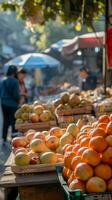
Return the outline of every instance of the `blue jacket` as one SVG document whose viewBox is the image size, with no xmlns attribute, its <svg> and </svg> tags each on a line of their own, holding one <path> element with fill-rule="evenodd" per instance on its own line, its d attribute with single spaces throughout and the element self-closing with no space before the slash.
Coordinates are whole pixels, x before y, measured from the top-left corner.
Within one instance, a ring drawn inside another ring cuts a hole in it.
<svg viewBox="0 0 112 200">
<path fill-rule="evenodd" d="M 82 82 L 81 88 L 82 87 L 81 89 L 87 91 L 88 90 L 92 90 L 96 88 L 97 86 L 97 77 L 95 75 L 89 74 L 89 76 L 83 81 Z"/>
<path fill-rule="evenodd" d="M 20 97 L 19 90 L 19 83 L 17 79 L 13 77 L 8 77 L 4 79 L 1 83 L 0 88 L 0 92 L 1 104 L 12 107 L 14 107 L 18 108 L 19 104 Z"/>
</svg>

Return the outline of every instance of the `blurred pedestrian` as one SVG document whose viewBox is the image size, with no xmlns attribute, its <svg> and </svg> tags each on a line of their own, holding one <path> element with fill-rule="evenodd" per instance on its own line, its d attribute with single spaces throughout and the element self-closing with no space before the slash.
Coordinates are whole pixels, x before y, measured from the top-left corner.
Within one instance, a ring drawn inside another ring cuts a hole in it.
<svg viewBox="0 0 112 200">
<path fill-rule="evenodd" d="M 18 68 L 18 78 L 19 84 L 20 98 L 20 105 L 21 105 L 27 102 L 27 90 L 25 85 L 25 81 L 24 83 L 26 76 L 26 71 L 24 69 L 20 68 L 19 70 Z"/>
<path fill-rule="evenodd" d="M 81 90 L 87 91 L 88 90 L 92 90 L 96 88 L 97 86 L 97 77 L 94 75 L 96 74 L 94 74 L 87 69 L 88 68 L 82 67 L 80 70 L 81 85 Z"/>
<path fill-rule="evenodd" d="M 5 77 L 1 84 L 1 103 L 3 114 L 3 135 L 2 133 L 3 142 L 5 142 L 7 141 L 8 129 L 10 125 L 12 128 L 12 136 L 13 138 L 15 131 L 16 133 L 15 126 L 15 119 L 14 115 L 17 109 L 18 109 L 20 97 L 19 90 L 19 83 L 17 79 L 17 67 L 13 65 L 9 66 L 7 71 L 6 78 Z"/>
</svg>

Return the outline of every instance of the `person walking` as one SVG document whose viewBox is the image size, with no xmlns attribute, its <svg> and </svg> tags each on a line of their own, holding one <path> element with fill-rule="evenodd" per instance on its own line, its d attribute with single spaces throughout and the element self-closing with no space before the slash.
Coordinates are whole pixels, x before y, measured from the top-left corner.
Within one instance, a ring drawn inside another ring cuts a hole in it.
<svg viewBox="0 0 112 200">
<path fill-rule="evenodd" d="M 26 76 L 26 71 L 24 69 L 20 68 L 18 71 L 18 78 L 19 84 L 20 98 L 20 106 L 25 103 L 27 103 L 27 98 L 28 94 L 27 96 L 27 90 L 25 85 L 25 81 L 24 83 Z"/>
<path fill-rule="evenodd" d="M 1 99 L 1 104 L 3 115 L 3 131 L 2 138 L 4 143 L 7 141 L 8 129 L 10 125 L 12 128 L 12 136 L 13 138 L 15 131 L 16 133 L 15 126 L 15 116 L 14 118 L 15 113 L 17 110 L 19 106 L 20 96 L 19 87 L 19 83 L 17 79 L 17 67 L 13 65 L 12 65 L 10 66 L 9 66 L 6 74 L 6 78 L 2 81 L 1 86 L 1 93 L 0 91 Z"/>
</svg>

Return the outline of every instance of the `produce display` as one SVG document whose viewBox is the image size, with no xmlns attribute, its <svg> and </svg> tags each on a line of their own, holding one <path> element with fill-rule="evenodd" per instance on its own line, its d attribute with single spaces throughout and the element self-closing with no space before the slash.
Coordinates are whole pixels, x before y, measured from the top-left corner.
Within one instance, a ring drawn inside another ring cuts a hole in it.
<svg viewBox="0 0 112 200">
<path fill-rule="evenodd" d="M 101 115 L 103 116 L 99 117 L 98 121 L 94 122 L 90 125 L 82 126 L 75 136 L 76 138 L 71 144 L 67 144 L 63 147 L 64 155 L 64 159 L 63 176 L 66 181 L 67 181 L 68 187 L 72 190 L 80 189 L 82 192 L 93 193 L 103 192 L 107 191 L 111 191 L 112 193 L 112 113 L 110 116 L 106 115 Z"/>
<path fill-rule="evenodd" d="M 18 109 L 15 114 L 16 122 L 16 124 L 28 123 L 29 122 L 33 123 L 42 122 L 46 122 L 50 121 L 54 119 L 54 116 L 52 110 L 47 106 L 49 105 L 43 104 L 39 104 L 38 102 L 34 102 L 34 104 L 30 105 L 26 104 L 22 105 L 21 108 Z"/>
<path fill-rule="evenodd" d="M 101 115 L 105 113 L 109 114 L 112 113 L 112 96 L 111 98 L 107 98 L 107 99 L 100 101 L 102 102 L 96 103 L 94 104 L 94 108 L 96 116 L 97 116 Z"/>
<path fill-rule="evenodd" d="M 58 127 L 51 128 L 49 131 L 37 132 L 34 130 L 30 130 L 26 132 L 24 136 L 19 137 L 15 137 L 12 141 L 12 145 L 14 154 L 14 161 L 16 165 L 23 166 L 33 164 L 48 164 L 46 163 L 54 164 L 59 162 L 63 162 L 63 146 L 66 144 L 71 144 L 76 137 L 76 135 L 79 131 L 79 128 L 81 123 L 78 122 L 77 124 L 71 124 L 66 128 L 68 129 L 62 129 Z"/>
<path fill-rule="evenodd" d="M 81 99 L 80 96 L 79 96 L 74 93 L 70 94 L 69 93 L 65 93 L 63 94 L 62 94 L 60 99 L 54 101 L 53 104 L 53 105 L 56 110 L 55 109 L 56 114 L 61 115 L 69 115 L 85 113 L 91 113 L 92 109 L 92 103 L 89 101 L 85 99 Z M 83 109 L 83 110 L 80 109 L 84 108 Z"/>
<path fill-rule="evenodd" d="M 112 88 L 107 88 L 106 90 L 106 94 L 104 94 L 104 89 L 101 87 L 97 88 L 95 90 L 91 90 L 85 91 L 80 92 L 80 96 L 83 98 L 87 99 L 93 103 L 100 102 L 104 99 L 112 97 Z"/>
</svg>

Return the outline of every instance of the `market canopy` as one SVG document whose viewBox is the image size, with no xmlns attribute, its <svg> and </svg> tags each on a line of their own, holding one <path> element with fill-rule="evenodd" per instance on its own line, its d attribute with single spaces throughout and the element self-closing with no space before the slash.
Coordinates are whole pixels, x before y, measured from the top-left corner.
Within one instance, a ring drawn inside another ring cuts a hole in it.
<svg viewBox="0 0 112 200">
<path fill-rule="evenodd" d="M 98 32 L 94 33 L 90 33 L 78 36 L 77 36 L 72 39 L 67 43 L 64 45 L 63 45 L 61 53 L 65 55 L 69 55 L 72 54 L 72 53 L 80 48 L 88 48 L 103 47 L 103 46 L 105 43 L 105 33 L 103 32 Z"/>
<path fill-rule="evenodd" d="M 57 51 L 61 51 L 62 47 L 68 43 L 69 43 L 71 39 L 61 39 L 63 40 L 59 40 L 58 42 L 52 44 L 51 47 L 53 49 Z"/>
<path fill-rule="evenodd" d="M 51 67 L 51 68 L 55 67 L 59 67 L 61 64 L 58 60 L 50 56 L 44 54 L 38 53 L 30 53 L 28 54 L 24 54 L 17 57 L 16 57 L 5 64 L 6 67 L 10 65 L 16 65 L 24 68 L 31 69 L 31 68 L 33 69 L 40 68 Z"/>
</svg>

